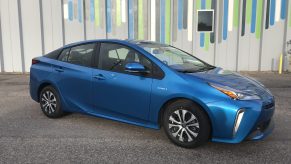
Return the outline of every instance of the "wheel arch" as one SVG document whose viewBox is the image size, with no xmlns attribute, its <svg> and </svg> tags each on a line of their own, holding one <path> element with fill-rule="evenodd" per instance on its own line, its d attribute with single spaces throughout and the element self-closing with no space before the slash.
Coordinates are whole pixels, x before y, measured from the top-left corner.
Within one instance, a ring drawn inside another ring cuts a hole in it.
<svg viewBox="0 0 291 164">
<path fill-rule="evenodd" d="M 37 90 L 37 99 L 39 103 L 39 97 L 42 90 L 44 88 L 48 86 L 52 86 L 58 93 L 59 95 L 59 90 L 58 89 L 52 82 L 48 81 L 43 81 L 39 86 Z"/>
<path fill-rule="evenodd" d="M 162 106 L 159 111 L 158 119 L 158 123 L 161 128 L 162 125 L 163 117 L 162 117 L 168 105 L 169 105 L 179 100 L 184 100 L 189 101 L 199 106 L 208 118 L 210 125 L 210 135 L 211 133 L 210 137 L 212 137 L 212 131 L 213 125 L 210 115 L 211 115 L 206 106 L 204 105 L 203 105 L 196 100 L 191 99 L 183 97 L 174 97 L 176 98 L 172 98 L 166 101 Z"/>
</svg>

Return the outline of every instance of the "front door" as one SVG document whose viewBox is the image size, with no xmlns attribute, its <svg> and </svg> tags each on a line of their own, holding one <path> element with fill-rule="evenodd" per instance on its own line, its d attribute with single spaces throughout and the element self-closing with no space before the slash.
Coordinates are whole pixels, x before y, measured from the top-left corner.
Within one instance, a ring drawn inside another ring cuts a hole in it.
<svg viewBox="0 0 291 164">
<path fill-rule="evenodd" d="M 148 116 L 149 112 L 151 91 L 152 82 L 152 78 L 146 75 L 137 74 L 133 74 L 126 72 L 124 68 L 125 64 L 132 62 L 139 62 L 144 65 L 147 69 L 151 70 L 151 62 L 142 55 L 138 53 L 134 50 L 128 47 L 121 45 L 113 43 L 100 43 L 99 57 L 98 68 L 93 70 L 93 82 L 94 94 L 93 99 L 96 109 L 99 113 L 103 113 L 110 117 L 135 121 L 144 121 L 148 120 Z"/>
</svg>

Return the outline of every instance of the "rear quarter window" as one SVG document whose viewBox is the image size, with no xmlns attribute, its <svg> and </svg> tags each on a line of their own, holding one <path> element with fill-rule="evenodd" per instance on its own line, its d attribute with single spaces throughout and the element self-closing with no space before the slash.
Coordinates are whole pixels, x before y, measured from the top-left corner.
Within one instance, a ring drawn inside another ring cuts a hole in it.
<svg viewBox="0 0 291 164">
<path fill-rule="evenodd" d="M 56 50 L 51 52 L 43 56 L 51 59 L 57 59 L 62 50 L 63 49 L 58 49 Z"/>
</svg>

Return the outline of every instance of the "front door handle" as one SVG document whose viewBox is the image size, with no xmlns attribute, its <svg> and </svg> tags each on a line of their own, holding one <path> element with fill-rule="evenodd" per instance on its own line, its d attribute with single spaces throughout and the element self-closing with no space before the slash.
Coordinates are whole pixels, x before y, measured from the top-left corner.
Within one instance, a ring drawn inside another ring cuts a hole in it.
<svg viewBox="0 0 291 164">
<path fill-rule="evenodd" d="M 92 77 L 96 78 L 94 79 L 101 80 L 105 80 L 106 78 L 101 74 L 99 74 Z"/>
</svg>

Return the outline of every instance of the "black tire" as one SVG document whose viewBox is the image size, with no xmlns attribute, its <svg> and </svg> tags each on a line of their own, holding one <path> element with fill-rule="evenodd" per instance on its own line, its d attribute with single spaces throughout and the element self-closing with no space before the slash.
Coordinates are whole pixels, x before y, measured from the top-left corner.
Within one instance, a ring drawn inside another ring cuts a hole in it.
<svg viewBox="0 0 291 164">
<path fill-rule="evenodd" d="M 41 106 L 42 111 L 47 117 L 52 118 L 58 118 L 63 116 L 64 114 L 64 113 L 61 108 L 61 103 L 58 92 L 51 86 L 45 86 L 40 93 L 39 98 L 40 108 Z M 52 96 L 49 96 L 50 95 Z"/>
<path fill-rule="evenodd" d="M 194 148 L 206 143 L 209 139 L 211 131 L 211 126 L 208 117 L 201 107 L 194 103 L 188 100 L 181 99 L 176 101 L 172 103 L 167 106 L 164 113 L 162 122 L 164 130 L 168 138 L 175 144 L 182 147 L 187 148 Z M 187 123 L 186 122 L 193 119 L 194 120 Z M 174 119 L 177 122 L 173 122 L 173 117 Z M 183 120 L 182 116 L 185 112 Z M 182 122 L 182 125 L 177 123 Z M 180 137 L 182 133 L 182 139 Z M 179 120 L 180 117 L 180 121 Z"/>
</svg>

